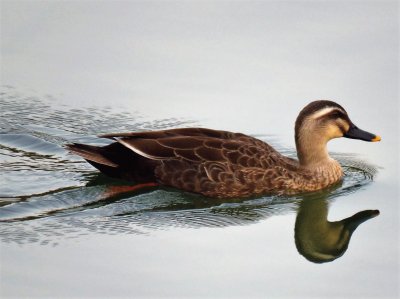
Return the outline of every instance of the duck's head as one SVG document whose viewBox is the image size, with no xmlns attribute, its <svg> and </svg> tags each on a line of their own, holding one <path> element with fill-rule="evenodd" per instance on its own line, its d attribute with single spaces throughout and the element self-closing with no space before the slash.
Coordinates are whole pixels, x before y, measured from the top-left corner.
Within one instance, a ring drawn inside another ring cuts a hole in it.
<svg viewBox="0 0 400 299">
<path fill-rule="evenodd" d="M 295 139 L 300 161 L 303 159 L 302 154 L 309 152 L 318 152 L 318 149 L 325 149 L 327 142 L 332 139 L 342 137 L 357 139 L 365 141 L 375 142 L 381 140 L 380 136 L 367 132 L 358 128 L 350 119 L 345 109 L 334 101 L 320 100 L 309 103 L 300 113 L 295 122 Z"/>
</svg>

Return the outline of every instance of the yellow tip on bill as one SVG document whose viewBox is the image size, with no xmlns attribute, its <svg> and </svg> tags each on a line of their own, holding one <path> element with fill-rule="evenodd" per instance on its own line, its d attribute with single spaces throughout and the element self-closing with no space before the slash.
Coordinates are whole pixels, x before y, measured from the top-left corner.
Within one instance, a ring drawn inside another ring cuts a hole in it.
<svg viewBox="0 0 400 299">
<path fill-rule="evenodd" d="M 372 142 L 376 142 L 381 141 L 381 137 L 377 135 L 372 139 L 371 140 Z"/>
</svg>

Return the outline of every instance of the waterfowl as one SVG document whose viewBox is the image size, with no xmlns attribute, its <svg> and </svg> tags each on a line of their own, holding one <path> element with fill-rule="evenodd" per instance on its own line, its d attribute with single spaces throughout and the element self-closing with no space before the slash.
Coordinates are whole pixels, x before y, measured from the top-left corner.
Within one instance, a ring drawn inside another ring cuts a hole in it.
<svg viewBox="0 0 400 299">
<path fill-rule="evenodd" d="M 268 144 L 256 138 L 239 133 L 201 128 L 183 128 L 154 131 L 104 134 L 98 137 L 111 139 L 116 142 L 101 147 L 76 143 L 65 145 L 69 151 L 80 156 L 106 175 L 134 182 L 143 186 L 164 185 L 195 193 L 199 193 L 209 197 L 226 198 L 255 196 L 268 193 L 281 194 L 292 194 L 318 190 L 334 184 L 342 179 L 343 172 L 339 163 L 330 157 L 327 150 L 327 142 L 334 138 L 344 137 L 369 141 L 380 141 L 380 137 L 362 130 L 353 124 L 344 108 L 333 101 L 320 100 L 312 102 L 301 111 L 295 122 L 295 138 L 298 160 L 283 156 Z"/>
</svg>

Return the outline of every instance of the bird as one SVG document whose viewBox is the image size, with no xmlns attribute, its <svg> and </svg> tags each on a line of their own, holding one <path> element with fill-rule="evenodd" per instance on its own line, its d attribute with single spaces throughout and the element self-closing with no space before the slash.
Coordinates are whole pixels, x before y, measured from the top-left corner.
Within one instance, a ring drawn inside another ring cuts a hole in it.
<svg viewBox="0 0 400 299">
<path fill-rule="evenodd" d="M 150 186 L 166 186 L 214 198 L 242 198 L 258 196 L 266 194 L 290 195 L 319 190 L 340 182 L 343 177 L 343 171 L 339 163 L 328 155 L 327 144 L 331 139 L 342 137 L 372 142 L 381 141 L 380 136 L 359 129 L 350 119 L 345 109 L 335 102 L 327 100 L 318 100 L 310 103 L 301 110 L 295 122 L 295 141 L 298 159 L 294 159 L 281 154 L 266 142 L 245 134 L 197 127 L 193 128 L 179 128 L 151 131 L 115 133 L 104 134 L 97 137 L 114 140 L 111 144 L 104 146 L 97 146 L 77 143 L 65 144 L 68 151 L 81 157 L 107 176 L 128 181 L 139 188 Z"/>
</svg>

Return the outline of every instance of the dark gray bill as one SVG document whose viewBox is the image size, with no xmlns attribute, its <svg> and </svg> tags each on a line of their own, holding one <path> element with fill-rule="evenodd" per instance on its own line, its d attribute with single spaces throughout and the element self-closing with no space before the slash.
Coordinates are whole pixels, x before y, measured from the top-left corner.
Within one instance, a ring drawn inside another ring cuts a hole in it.
<svg viewBox="0 0 400 299">
<path fill-rule="evenodd" d="M 350 127 L 350 129 L 342 136 L 344 137 L 353 139 L 357 139 L 367 141 L 373 142 L 380 141 L 381 139 L 381 137 L 377 135 L 364 131 L 360 129 L 356 126 L 353 123 Z"/>
</svg>

